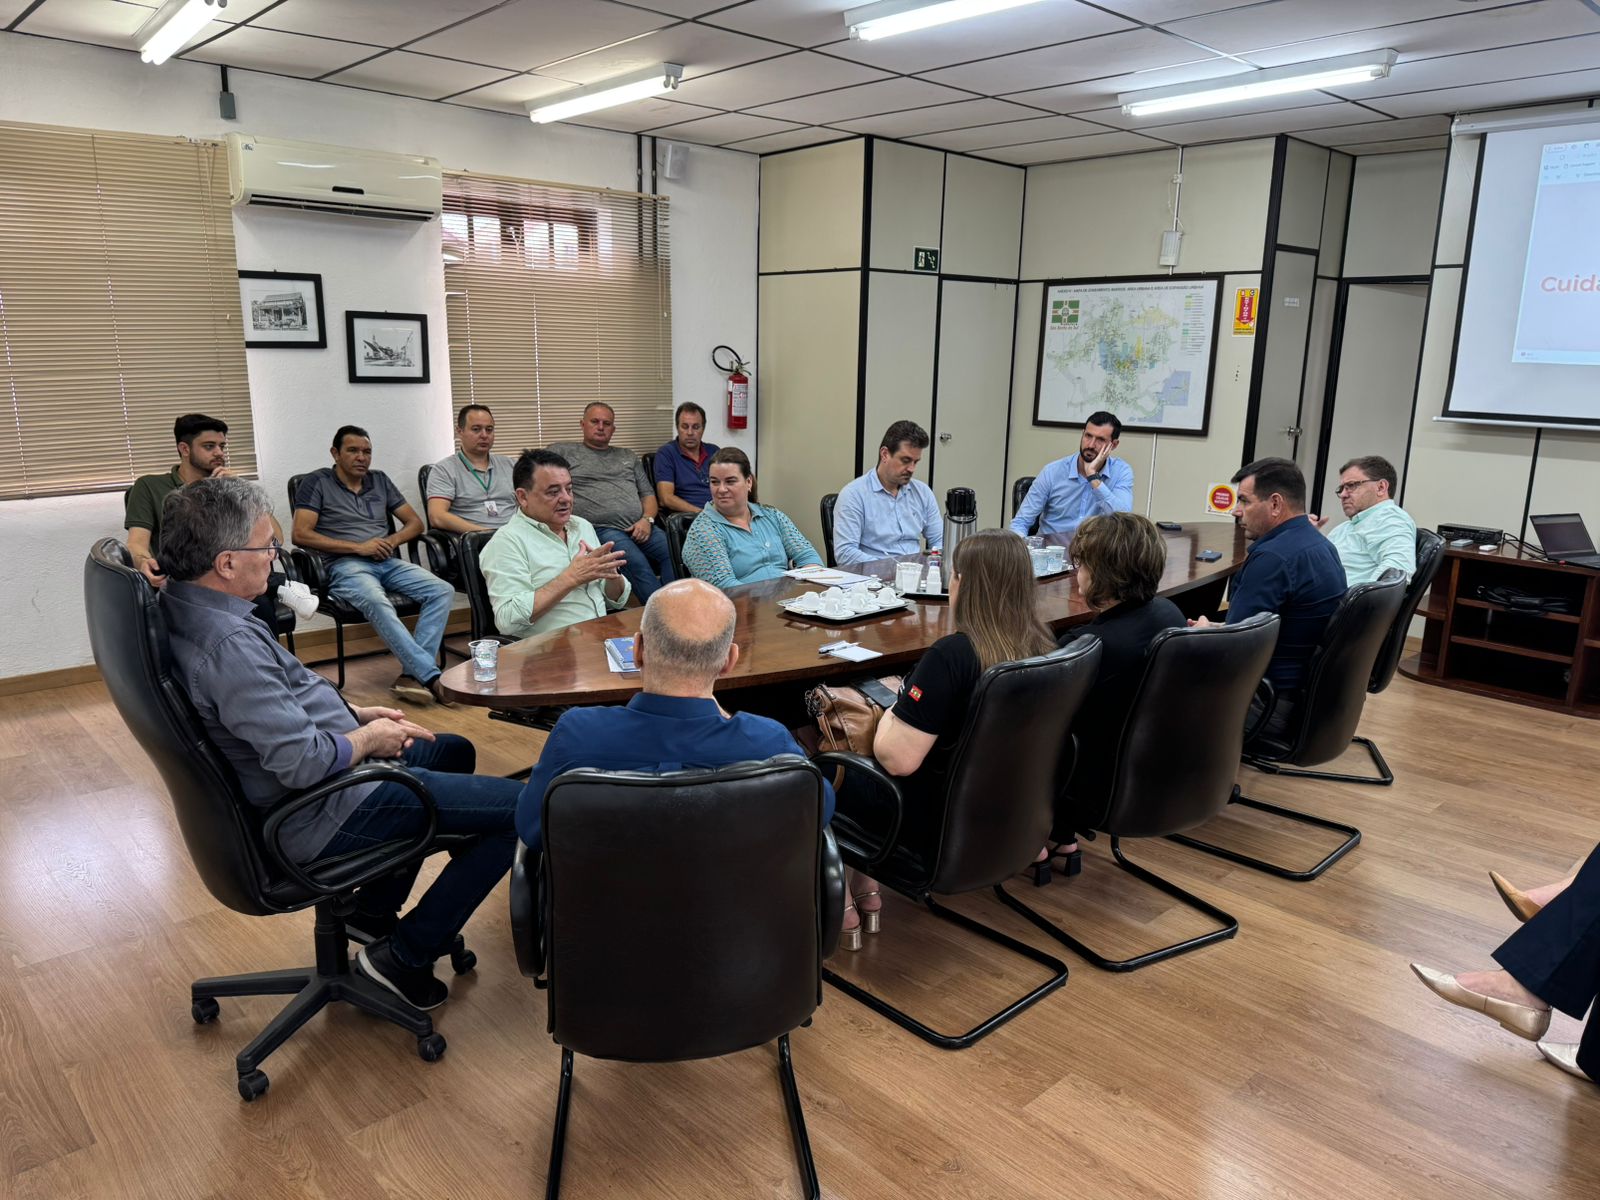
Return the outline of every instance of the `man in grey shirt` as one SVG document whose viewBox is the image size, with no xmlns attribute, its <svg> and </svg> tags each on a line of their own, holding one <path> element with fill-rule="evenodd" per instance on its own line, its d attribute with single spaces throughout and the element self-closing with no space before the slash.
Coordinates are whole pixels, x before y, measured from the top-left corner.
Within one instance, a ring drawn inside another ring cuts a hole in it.
<svg viewBox="0 0 1600 1200">
<path fill-rule="evenodd" d="M 615 429 L 615 411 L 602 401 L 588 404 L 582 418 L 583 441 L 552 443 L 548 448 L 570 463 L 574 512 L 594 525 L 602 543 L 610 542 L 625 555 L 622 573 L 642 603 L 661 586 L 676 579 L 665 534 L 655 524 L 658 503 L 644 466 L 634 451 L 610 445 Z"/>
<path fill-rule="evenodd" d="M 492 454 L 496 431 L 492 412 L 486 405 L 468 404 L 458 412 L 457 425 L 459 448 L 455 454 L 433 465 L 428 477 L 425 501 L 430 528 L 456 534 L 497 529 L 507 523 L 518 508 L 512 481 L 514 463 L 508 456 Z"/>
<path fill-rule="evenodd" d="M 465 738 L 428 732 L 394 708 L 349 706 L 331 684 L 286 651 L 253 613 L 253 600 L 263 589 L 279 550 L 265 493 L 257 484 L 238 478 L 208 478 L 174 492 L 164 508 L 162 562 L 169 580 L 160 602 L 171 637 L 177 677 L 214 743 L 235 769 L 246 798 L 265 812 L 288 796 L 368 758 L 401 758 L 425 784 L 436 805 L 438 833 L 478 835 L 474 842 L 455 848 L 437 879 L 404 917 L 396 916 L 414 884 L 420 863 L 360 890 L 349 927 L 374 939 L 359 954 L 359 969 L 418 1008 L 434 1008 L 448 996 L 448 987 L 433 975 L 433 960 L 448 950 L 467 919 L 511 865 L 519 781 L 473 775 L 475 748 Z M 418 834 L 426 825 L 426 812 L 416 795 L 402 784 L 386 782 L 339 790 L 286 821 L 280 839 L 284 854 L 299 863 L 339 856 Z"/>
</svg>

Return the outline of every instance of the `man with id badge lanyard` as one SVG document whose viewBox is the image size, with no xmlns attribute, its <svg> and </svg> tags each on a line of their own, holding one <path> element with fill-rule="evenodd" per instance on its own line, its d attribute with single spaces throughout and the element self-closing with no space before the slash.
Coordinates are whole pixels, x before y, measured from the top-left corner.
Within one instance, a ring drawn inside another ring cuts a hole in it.
<svg viewBox="0 0 1600 1200">
<path fill-rule="evenodd" d="M 459 448 L 455 454 L 435 464 L 429 474 L 426 501 L 430 528 L 457 534 L 497 529 L 506 524 L 517 510 L 512 478 L 514 464 L 509 457 L 492 453 L 496 433 L 492 411 L 486 406 L 470 404 L 460 410 L 457 420 Z"/>
</svg>

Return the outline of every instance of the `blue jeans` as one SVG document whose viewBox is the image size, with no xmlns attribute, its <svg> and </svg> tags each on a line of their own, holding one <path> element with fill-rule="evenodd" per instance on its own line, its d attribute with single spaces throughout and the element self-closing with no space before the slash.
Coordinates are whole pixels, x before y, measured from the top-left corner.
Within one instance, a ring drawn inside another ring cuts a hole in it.
<svg viewBox="0 0 1600 1200">
<path fill-rule="evenodd" d="M 404 761 L 426 786 L 437 807 L 436 829 L 439 834 L 480 834 L 476 841 L 450 850 L 451 859 L 413 908 L 401 919 L 390 943 L 397 957 L 408 966 L 423 966 L 448 951 L 469 917 L 510 868 L 516 843 L 515 810 L 522 787 L 520 780 L 474 775 L 475 747 L 459 735 L 441 734 L 432 742 L 417 741 L 402 755 Z M 424 808 L 415 794 L 401 783 L 381 783 L 352 814 L 317 857 L 346 854 L 417 834 L 424 827 Z M 395 875 L 358 890 L 358 908 L 372 914 L 396 913 L 409 895 L 421 866 L 420 860 Z"/>
<path fill-rule="evenodd" d="M 633 593 L 642 603 L 661 586 L 677 579 L 665 533 L 659 527 L 653 528 L 649 539 L 642 545 L 634 541 L 626 529 L 611 527 L 598 527 L 596 532 L 602 542 L 614 542 L 613 549 L 623 551 L 626 560 L 620 571 L 629 582 Z"/>
<path fill-rule="evenodd" d="M 419 566 L 397 556 L 381 562 L 351 555 L 333 559 L 329 564 L 329 593 L 357 609 L 367 618 L 401 663 L 403 673 L 426 684 L 441 673 L 436 661 L 454 595 L 454 587 Z M 419 602 L 421 607 L 414 635 L 400 619 L 387 593 L 395 593 Z"/>
</svg>

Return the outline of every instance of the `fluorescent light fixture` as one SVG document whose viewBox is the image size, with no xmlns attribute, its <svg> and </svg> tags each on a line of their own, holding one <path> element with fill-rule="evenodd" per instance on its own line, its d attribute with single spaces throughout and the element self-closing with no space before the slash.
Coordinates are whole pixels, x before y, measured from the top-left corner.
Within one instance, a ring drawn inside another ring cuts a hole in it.
<svg viewBox="0 0 1600 1200">
<path fill-rule="evenodd" d="M 142 61 L 158 66 L 181 48 L 226 7 L 227 0 L 169 0 L 135 32 L 134 40 L 140 48 Z"/>
<path fill-rule="evenodd" d="M 1121 94 L 1118 99 L 1124 113 L 1133 116 L 1145 116 L 1366 82 L 1387 76 L 1397 57 L 1397 50 L 1383 49 L 1281 67 L 1259 70 L 1215 80 Z"/>
<path fill-rule="evenodd" d="M 869 41 L 989 14 L 1037 2 L 1037 0 L 882 0 L 876 3 L 845 11 L 844 18 L 849 38 Z"/>
<path fill-rule="evenodd" d="M 651 97 L 676 89 L 684 68 L 680 64 L 664 63 L 649 70 L 608 80 L 561 94 L 561 98 L 545 103 L 529 103 L 529 117 L 536 123 L 548 123 Z"/>
<path fill-rule="evenodd" d="M 1600 122 L 1600 110 L 1585 108 L 1567 108 L 1548 112 L 1525 112 L 1519 115 L 1498 117 L 1494 116 L 1459 116 L 1454 119 L 1450 133 L 1456 136 Z"/>
</svg>

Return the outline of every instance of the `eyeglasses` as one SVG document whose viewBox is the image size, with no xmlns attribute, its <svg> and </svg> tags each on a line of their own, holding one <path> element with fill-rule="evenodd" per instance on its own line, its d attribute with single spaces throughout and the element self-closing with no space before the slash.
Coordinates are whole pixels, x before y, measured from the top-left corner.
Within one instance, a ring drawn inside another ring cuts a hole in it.
<svg viewBox="0 0 1600 1200">
<path fill-rule="evenodd" d="M 281 553 L 283 549 L 282 543 L 277 538 L 273 538 L 267 546 L 253 547 L 243 547 L 227 548 L 225 552 L 267 552 L 275 557 Z"/>
<path fill-rule="evenodd" d="M 1365 484 L 1376 482 L 1375 480 L 1369 479 L 1362 479 L 1341 484 L 1335 488 L 1335 494 L 1339 496 L 1343 496 L 1354 491 L 1357 488 Z"/>
</svg>

